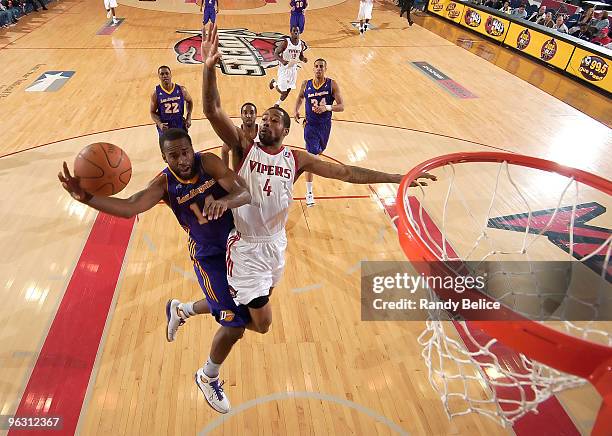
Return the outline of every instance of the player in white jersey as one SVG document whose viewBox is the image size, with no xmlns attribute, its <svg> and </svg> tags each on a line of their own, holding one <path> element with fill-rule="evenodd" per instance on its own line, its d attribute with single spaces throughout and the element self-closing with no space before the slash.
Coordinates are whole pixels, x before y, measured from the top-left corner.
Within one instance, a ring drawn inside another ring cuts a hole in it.
<svg viewBox="0 0 612 436">
<path fill-rule="evenodd" d="M 250 188 L 252 202 L 234 210 L 235 230 L 228 240 L 227 262 L 228 266 L 228 280 L 235 294 L 234 301 L 239 304 L 248 305 L 257 331 L 267 330 L 271 322 L 272 312 L 267 302 L 272 289 L 278 282 L 282 273 L 286 243 L 285 227 L 292 198 L 293 184 L 300 174 L 307 171 L 322 177 L 358 184 L 383 183 L 400 183 L 403 175 L 385 173 L 363 168 L 322 161 L 302 150 L 291 150 L 282 143 L 289 132 L 291 118 L 282 108 L 272 107 L 265 111 L 261 119 L 258 143 L 253 143 L 242 130 L 235 126 L 222 108 L 216 80 L 216 65 L 220 58 L 217 29 L 214 24 L 202 43 L 203 75 L 203 104 L 204 114 L 217 134 L 237 155 L 242 157 L 242 164 L 237 170 Z M 431 175 L 425 173 L 422 177 L 434 179 Z M 251 307 L 255 300 L 257 308 Z"/>
<path fill-rule="evenodd" d="M 242 105 L 240 113 L 241 115 L 242 124 L 240 127 L 246 134 L 249 137 L 255 142 L 259 142 L 259 127 L 256 122 L 257 116 L 257 109 L 254 103 L 247 102 Z M 231 150 L 227 144 L 223 144 L 221 155 L 222 160 L 229 168 L 229 154 Z M 235 169 L 240 165 L 240 159 L 237 159 L 235 154 L 232 154 L 232 168 Z"/>
<path fill-rule="evenodd" d="M 358 15 L 358 19 L 360 23 L 360 27 L 359 30 L 361 35 L 363 36 L 371 19 L 372 15 L 373 4 L 373 0 L 360 0 L 360 6 Z M 365 25 L 364 23 L 365 20 Z"/>
<path fill-rule="evenodd" d="M 296 88 L 298 70 L 300 62 L 307 63 L 307 58 L 303 56 L 307 46 L 305 42 L 300 40 L 300 28 L 296 25 L 291 27 L 291 38 L 285 38 L 275 50 L 274 55 L 279 61 L 277 80 L 272 79 L 270 83 L 270 89 L 276 89 L 280 94 L 279 100 L 275 104 L 280 107 L 281 102 L 285 100 L 289 94 L 291 90 Z"/>
</svg>

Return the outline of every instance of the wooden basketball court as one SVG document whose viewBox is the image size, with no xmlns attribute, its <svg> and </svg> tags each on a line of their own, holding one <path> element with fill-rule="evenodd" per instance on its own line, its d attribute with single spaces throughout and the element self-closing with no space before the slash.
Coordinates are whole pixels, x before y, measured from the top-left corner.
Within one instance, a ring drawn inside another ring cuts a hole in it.
<svg viewBox="0 0 612 436">
<path fill-rule="evenodd" d="M 0 143 L 0 196 L 3 200 L 0 273 L 3 304 L 0 309 L 0 415 L 15 415 L 19 409 L 43 414 L 71 407 L 79 434 L 163 435 L 376 434 L 452 435 L 542 434 L 549 422 L 533 416 L 520 427 L 504 429 L 489 418 L 472 413 L 449 421 L 439 397 L 431 388 L 417 339 L 425 323 L 361 321 L 359 261 L 367 260 L 406 260 L 387 210 L 394 208 L 396 185 L 359 186 L 315 179 L 316 207 L 306 208 L 304 180 L 298 180 L 287 229 L 289 244 L 284 278 L 272 297 L 274 322 L 268 335 L 247 332 L 222 367 L 221 377 L 235 413 L 223 417 L 210 409 L 193 381 L 193 373 L 204 363 L 217 325 L 211 317 L 190 318 L 173 344 L 165 341 L 165 304 L 170 297 L 192 302 L 202 297 L 188 253 L 185 236 L 171 212 L 161 204 L 132 222 L 109 221 L 68 197 L 55 177 L 64 160 L 70 164 L 83 146 L 100 141 L 118 144 L 131 156 L 133 176 L 122 197 L 140 190 L 164 167 L 148 107 L 160 64 L 172 67 L 173 81 L 187 87 L 195 102 L 191 135 L 196 149 L 220 151 L 220 142 L 201 112 L 201 65 L 178 63 L 175 44 L 200 32 L 201 18 L 197 5 L 178 0 L 124 1 L 116 9 L 121 25 L 97 35 L 107 22 L 101 0 L 63 0 L 51 3 L 47 12 L 29 15 L 18 26 L 0 32 L 0 93 L 3 139 Z M 362 38 L 350 22 L 356 21 L 358 1 L 312 0 L 304 34 L 309 62 L 299 73 L 299 81 L 312 77 L 312 62 L 320 56 L 328 61 L 328 75 L 339 82 L 345 102 L 346 112 L 335 114 L 326 158 L 389 172 L 407 172 L 414 164 L 439 155 L 462 151 L 510 151 L 553 160 L 609 178 L 612 173 L 611 128 L 421 26 L 422 17 L 411 28 L 389 4 L 375 3 L 372 23 L 377 27 Z M 259 39 L 264 32 L 289 33 L 288 6 L 254 1 L 220 3 L 219 28 L 249 30 Z M 277 68 L 263 68 L 260 76 L 217 74 L 224 109 L 239 123 L 239 108 L 245 101 L 255 102 L 260 114 L 278 98 L 267 86 Z M 589 385 L 557 396 L 571 424 L 566 434 L 589 434 L 600 403 L 599 397 Z M 559 187 L 527 174 L 520 183 L 539 210 L 555 207 Z M 487 208 L 494 169 L 466 175 L 460 182 L 469 197 Z M 82 373 L 89 363 L 70 352 L 88 346 L 93 369 L 85 380 L 86 394 L 70 406 L 57 400 L 62 390 L 83 394 L 69 376 Z M 470 92 L 474 98 L 458 98 L 411 63 L 424 61 Z M 42 73 L 75 72 L 54 92 L 25 91 Z M 500 215 L 527 212 L 519 197 L 504 194 Z M 100 343 L 61 342 L 77 332 L 83 337 L 99 328 Z M 610 197 L 587 189 L 579 200 L 610 206 Z M 303 148 L 302 127 L 294 123 L 286 143 Z M 450 221 L 457 234 L 471 234 L 473 224 L 463 218 Z M 543 258 L 555 259 L 566 254 L 552 243 L 542 247 Z M 612 225 L 609 211 L 588 223 L 608 230 Z M 441 184 L 430 191 L 434 201 L 445 196 Z M 284 106 L 291 114 L 297 93 L 293 90 Z M 115 279 L 102 265 L 108 260 L 116 265 Z M 100 306 L 96 288 L 111 289 Z M 64 417 L 64 434 L 70 434 L 69 417 Z M 58 332 L 59 316 L 66 321 Z"/>
</svg>

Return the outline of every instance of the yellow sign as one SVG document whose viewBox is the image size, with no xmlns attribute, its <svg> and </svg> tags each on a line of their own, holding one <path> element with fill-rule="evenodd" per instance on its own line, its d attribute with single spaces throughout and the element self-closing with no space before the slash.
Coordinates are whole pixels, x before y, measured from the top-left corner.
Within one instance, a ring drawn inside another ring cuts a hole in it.
<svg viewBox="0 0 612 436">
<path fill-rule="evenodd" d="M 609 69 L 612 67 L 612 61 L 594 52 L 590 52 L 578 47 L 577 46 L 566 70 L 569 73 L 585 81 L 612 93 L 612 74 Z"/>
<path fill-rule="evenodd" d="M 505 40 L 505 44 L 521 51 L 524 53 L 553 65 L 561 69 L 565 69 L 570 59 L 573 52 L 574 46 L 567 42 L 557 39 L 552 35 L 537 31 L 517 24 L 513 22 L 510 26 Z"/>
<path fill-rule="evenodd" d="M 450 0 L 431 0 L 428 7 L 430 11 L 445 18 L 449 19 L 455 22 L 459 23 L 461 20 L 464 8 L 465 8 L 464 4 L 460 3 Z"/>
<path fill-rule="evenodd" d="M 508 20 L 494 16 L 486 12 L 470 8 L 466 6 L 460 22 L 461 25 L 476 31 L 482 34 L 495 39 L 499 41 L 503 41 L 508 31 L 510 23 Z"/>
</svg>

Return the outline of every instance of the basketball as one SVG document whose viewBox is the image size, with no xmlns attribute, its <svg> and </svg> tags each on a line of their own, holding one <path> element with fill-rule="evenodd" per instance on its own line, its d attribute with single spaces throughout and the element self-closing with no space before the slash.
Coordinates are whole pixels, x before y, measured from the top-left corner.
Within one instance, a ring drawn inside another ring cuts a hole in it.
<svg viewBox="0 0 612 436">
<path fill-rule="evenodd" d="M 115 145 L 107 143 L 94 143 L 83 148 L 77 156 L 74 163 L 74 173 L 75 177 L 79 177 L 79 182 L 81 187 L 90 194 L 104 196 L 110 196 L 118 193 L 123 190 L 130 180 L 132 171 L 130 159 L 124 151 L 119 147 Z"/>
</svg>

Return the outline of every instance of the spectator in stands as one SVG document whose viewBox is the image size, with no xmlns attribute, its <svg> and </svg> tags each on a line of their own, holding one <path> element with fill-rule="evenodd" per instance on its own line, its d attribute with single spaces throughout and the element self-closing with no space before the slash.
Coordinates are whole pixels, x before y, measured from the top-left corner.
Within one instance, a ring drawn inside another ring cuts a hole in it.
<svg viewBox="0 0 612 436">
<path fill-rule="evenodd" d="M 528 21 L 533 22 L 537 22 L 540 18 L 543 20 L 545 16 L 546 12 L 546 6 L 541 6 L 538 10 L 537 12 L 532 13 L 532 14 L 528 19 Z"/>
<path fill-rule="evenodd" d="M 4 28 L 14 24 L 12 14 L 9 13 L 4 5 L 0 2 L 0 27 Z"/>
<path fill-rule="evenodd" d="M 511 16 L 515 18 L 526 19 L 527 17 L 527 13 L 525 10 L 525 5 L 523 4 L 521 4 L 518 8 L 513 10 Z"/>
<path fill-rule="evenodd" d="M 578 26 L 585 24 L 589 25 L 590 22 L 594 20 L 594 8 L 589 8 L 578 23 Z"/>
<path fill-rule="evenodd" d="M 13 4 L 12 0 L 3 0 L 2 3 L 5 8 L 9 13 L 12 17 L 13 23 L 15 23 L 19 21 L 19 17 L 21 16 L 21 12 L 20 9 Z"/>
<path fill-rule="evenodd" d="M 604 46 L 608 45 L 608 44 L 612 43 L 612 38 L 608 37 L 609 28 L 607 27 L 600 30 L 596 37 L 592 38 L 591 41 L 592 43 Z"/>
<path fill-rule="evenodd" d="M 509 1 L 505 1 L 502 8 L 499 10 L 503 13 L 509 14 L 512 12 Z"/>
<path fill-rule="evenodd" d="M 547 12 L 544 20 L 542 23 L 538 23 L 544 26 L 552 29 L 555 23 L 551 12 Z"/>
<path fill-rule="evenodd" d="M 610 22 L 608 17 L 609 12 L 606 10 L 607 11 L 603 11 L 601 18 L 599 20 L 595 22 L 595 26 L 599 32 L 602 28 L 610 28 Z"/>
<path fill-rule="evenodd" d="M 37 12 L 38 11 L 38 6 L 41 8 L 44 10 L 48 10 L 43 0 L 26 0 L 26 3 L 28 3 L 32 5 L 33 10 Z M 38 3 L 38 5 L 37 7 L 36 3 Z"/>
<path fill-rule="evenodd" d="M 588 24 L 582 24 L 578 27 L 572 27 L 570 35 L 583 40 L 590 41 L 591 36 L 590 35 Z M 578 30 L 573 30 L 576 29 Z"/>
<path fill-rule="evenodd" d="M 485 1 L 484 6 L 494 9 L 498 10 L 502 7 L 501 0 L 486 0 L 486 3 Z"/>
<path fill-rule="evenodd" d="M 560 14 L 558 14 L 556 19 L 555 26 L 554 24 L 553 29 L 557 30 L 559 33 L 563 33 L 567 34 L 568 33 L 568 29 L 564 22 L 565 20 L 564 16 Z"/>
</svg>

